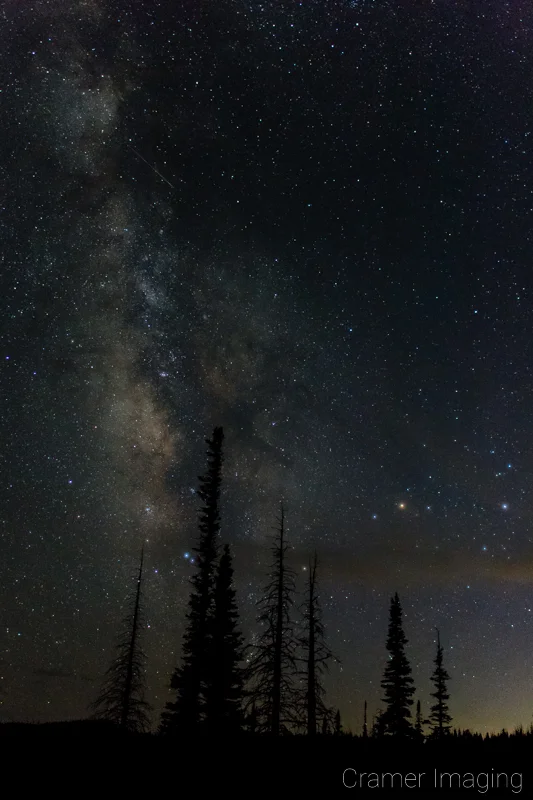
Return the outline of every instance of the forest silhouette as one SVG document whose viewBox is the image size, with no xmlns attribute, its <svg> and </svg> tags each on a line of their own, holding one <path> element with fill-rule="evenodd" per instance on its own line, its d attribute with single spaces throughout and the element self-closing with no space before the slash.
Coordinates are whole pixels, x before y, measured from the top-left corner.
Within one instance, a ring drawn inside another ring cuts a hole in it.
<svg viewBox="0 0 533 800">
<path fill-rule="evenodd" d="M 263 785 L 284 774 L 284 785 L 367 790 L 409 791 L 414 788 L 441 792 L 473 789 L 482 794 L 505 791 L 516 794 L 523 790 L 524 759 L 533 744 L 533 726 L 483 735 L 453 726 L 444 647 L 437 628 L 430 710 L 426 718 L 416 694 L 406 647 L 399 593 L 391 596 L 384 671 L 381 681 L 382 705 L 369 721 L 367 701 L 359 730 L 345 730 L 340 709 L 328 705 L 323 676 L 339 661 L 328 645 L 320 598 L 320 563 L 317 551 L 310 555 L 303 602 L 296 606 L 296 575 L 289 563 L 290 544 L 288 540 L 285 509 L 281 503 L 270 545 L 271 560 L 257 604 L 257 633 L 247 645 L 241 631 L 230 544 L 221 541 L 221 498 L 223 486 L 223 429 L 217 426 L 207 444 L 207 467 L 199 479 L 198 534 L 180 660 L 168 681 L 170 697 L 158 721 L 153 718 L 147 701 L 146 658 L 142 643 L 143 620 L 144 544 L 128 613 L 119 626 L 115 652 L 85 721 L 40 724 L 4 723 L 0 728 L 2 738 L 55 742 L 110 743 L 155 758 L 176 748 L 193 759 L 216 743 L 218 766 L 208 777 L 218 785 L 233 782 L 260 771 Z M 231 769 L 226 752 L 239 754 L 245 762 Z"/>
</svg>

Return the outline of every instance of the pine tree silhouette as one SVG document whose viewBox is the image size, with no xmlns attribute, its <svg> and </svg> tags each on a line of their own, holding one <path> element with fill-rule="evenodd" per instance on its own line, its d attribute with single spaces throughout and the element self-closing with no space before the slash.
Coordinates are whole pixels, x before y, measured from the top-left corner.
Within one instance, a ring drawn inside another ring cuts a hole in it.
<svg viewBox="0 0 533 800">
<path fill-rule="evenodd" d="M 243 653 L 244 649 L 243 638 L 238 628 L 238 613 L 233 585 L 233 573 L 232 560 L 229 545 L 225 544 L 219 564 L 215 583 L 214 606 L 210 636 L 209 677 L 206 688 L 206 721 L 209 732 L 219 735 L 237 733 L 243 726 L 243 712 L 242 708 L 244 683 Z"/>
<path fill-rule="evenodd" d="M 168 702 L 162 716 L 160 733 L 180 732 L 196 733 L 204 717 L 205 685 L 208 678 L 210 619 L 214 606 L 214 586 L 218 539 L 220 527 L 220 494 L 221 484 L 223 429 L 216 426 L 211 439 L 206 439 L 208 460 L 207 472 L 199 478 L 198 495 L 203 504 L 199 511 L 199 534 L 197 546 L 193 549 L 196 554 L 196 573 L 191 579 L 192 589 L 190 594 L 182 652 L 182 663 L 175 671 L 171 679 L 171 689 L 177 690 L 176 702 Z"/>
<path fill-rule="evenodd" d="M 405 646 L 407 642 L 403 629 L 402 620 L 402 609 L 397 592 L 391 600 L 387 642 L 386 646 L 389 654 L 389 659 L 386 665 L 381 685 L 385 695 L 383 700 L 387 705 L 384 715 L 385 730 L 387 734 L 399 737 L 413 736 L 413 729 L 410 719 L 411 715 L 410 708 L 413 702 L 412 697 L 414 693 L 413 681 L 411 677 L 411 668 L 405 653 Z"/>
<path fill-rule="evenodd" d="M 419 699 L 416 706 L 415 727 L 415 738 L 420 741 L 424 741 L 424 735 L 423 726 L 425 722 L 422 718 L 421 707 L 421 703 Z"/>
<path fill-rule="evenodd" d="M 296 642 L 291 615 L 293 603 L 295 574 L 287 563 L 288 545 L 286 541 L 284 509 L 281 505 L 277 531 L 271 550 L 273 558 L 269 579 L 257 604 L 259 613 L 257 620 L 262 630 L 257 642 L 253 647 L 248 671 L 250 683 L 249 700 L 255 705 L 257 731 L 277 736 L 298 722 L 297 709 L 297 695 L 295 686 L 296 666 Z"/>
<path fill-rule="evenodd" d="M 145 680 L 145 655 L 141 646 L 140 635 L 143 622 L 141 605 L 144 555 L 144 544 L 141 550 L 140 564 L 134 598 L 132 600 L 132 609 L 123 620 L 122 627 L 117 646 L 117 655 L 105 673 L 102 690 L 91 706 L 94 718 L 108 720 L 118 725 L 121 729 L 133 732 L 145 732 L 149 727 L 149 716 L 150 706 L 145 700 L 146 685 Z"/>
<path fill-rule="evenodd" d="M 373 719 L 371 735 L 372 739 L 378 739 L 384 737 L 386 732 L 385 713 L 382 709 L 378 709 Z"/>
<path fill-rule="evenodd" d="M 430 694 L 436 700 L 435 704 L 431 706 L 430 720 L 432 737 L 438 738 L 442 738 L 450 733 L 450 725 L 452 718 L 449 713 L 448 703 L 449 695 L 447 689 L 447 682 L 450 678 L 443 665 L 443 648 L 440 642 L 440 633 L 437 628 L 437 651 L 434 661 L 435 667 L 432 677 L 432 681 L 436 690 Z"/>
<path fill-rule="evenodd" d="M 334 657 L 325 640 L 325 630 L 322 618 L 322 612 L 318 594 L 318 558 L 315 550 L 313 561 L 309 564 L 307 593 L 303 606 L 303 634 L 300 638 L 299 643 L 303 654 L 305 687 L 303 702 L 307 735 L 317 735 L 317 721 L 330 713 L 324 703 L 325 690 L 323 684 L 323 675 L 328 669 L 329 663 Z"/>
<path fill-rule="evenodd" d="M 335 716 L 334 729 L 335 735 L 338 736 L 342 735 L 343 731 L 342 723 L 341 718 L 340 709 L 337 709 Z"/>
<path fill-rule="evenodd" d="M 362 734 L 363 738 L 368 738 L 367 712 L 367 702 L 365 699 L 364 704 L 364 712 L 363 723 Z"/>
</svg>

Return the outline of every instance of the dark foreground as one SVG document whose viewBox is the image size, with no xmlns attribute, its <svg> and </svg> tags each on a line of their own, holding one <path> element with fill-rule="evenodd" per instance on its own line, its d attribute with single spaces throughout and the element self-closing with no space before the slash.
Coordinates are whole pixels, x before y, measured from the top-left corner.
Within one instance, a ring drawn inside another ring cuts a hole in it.
<svg viewBox="0 0 533 800">
<path fill-rule="evenodd" d="M 533 786 L 533 736 L 484 740 L 460 738 L 438 743 L 399 745 L 393 742 L 329 736 L 310 741 L 307 737 L 284 737 L 275 741 L 260 736 L 221 741 L 206 738 L 165 740 L 153 735 L 125 736 L 102 723 L 71 722 L 45 725 L 0 725 L 0 751 L 6 776 L 18 761 L 27 765 L 18 780 L 38 783 L 40 789 L 50 789 L 73 796 L 84 790 L 92 794 L 119 790 L 120 796 L 156 796 L 163 794 L 174 797 L 198 796 L 271 797 L 281 800 L 287 797 L 371 796 L 376 797 L 407 795 L 421 798 L 445 795 L 457 797 L 531 797 Z"/>
</svg>

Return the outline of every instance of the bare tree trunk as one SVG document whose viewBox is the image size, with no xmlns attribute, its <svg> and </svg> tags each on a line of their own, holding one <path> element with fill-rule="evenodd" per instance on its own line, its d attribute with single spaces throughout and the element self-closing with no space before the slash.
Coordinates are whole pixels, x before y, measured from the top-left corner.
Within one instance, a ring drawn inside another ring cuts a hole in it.
<svg viewBox="0 0 533 800">
<path fill-rule="evenodd" d="M 126 728 L 130 714 L 133 677 L 133 666 L 135 655 L 136 639 L 137 639 L 142 577 L 144 553 L 144 543 L 141 552 L 141 556 L 137 587 L 131 636 L 128 658 L 125 686 L 120 725 Z"/>
<path fill-rule="evenodd" d="M 281 506 L 280 523 L 280 538 L 278 584 L 275 639 L 273 672 L 272 708 L 271 729 L 271 733 L 277 736 L 280 732 L 281 696 L 282 660 L 283 630 L 283 606 L 284 584 L 284 513 L 283 506 Z"/>
<path fill-rule="evenodd" d="M 316 674 L 315 651 L 315 592 L 317 559 L 317 555 L 315 550 L 313 565 L 310 564 L 309 583 L 309 643 L 307 673 L 307 690 L 308 700 L 307 731 L 308 735 L 316 735 L 317 729 L 317 721 Z"/>
</svg>

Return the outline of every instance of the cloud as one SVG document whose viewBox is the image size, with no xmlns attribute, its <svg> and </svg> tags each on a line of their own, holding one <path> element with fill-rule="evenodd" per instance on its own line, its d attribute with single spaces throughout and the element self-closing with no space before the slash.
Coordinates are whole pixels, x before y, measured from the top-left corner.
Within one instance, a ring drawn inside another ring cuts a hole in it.
<svg viewBox="0 0 533 800">
<path fill-rule="evenodd" d="M 401 591 L 403 587 L 424 587 L 431 586 L 449 588 L 458 585 L 500 585 L 504 583 L 530 585 L 533 580 L 533 553 L 528 556 L 521 556 L 520 563 L 508 561 L 506 557 L 487 558 L 486 554 L 473 554 L 466 552 L 445 552 L 419 547 L 415 550 L 407 543 L 402 545 L 366 547 L 364 552 L 356 553 L 353 548 L 334 548 L 317 540 L 316 545 L 319 558 L 321 583 L 336 588 L 371 588 L 384 591 Z M 236 561 L 250 578 L 264 582 L 271 559 L 269 550 L 271 529 L 266 529 L 263 544 L 249 539 L 234 544 Z M 311 541 L 304 549 L 297 544 L 289 553 L 289 561 L 298 574 L 302 566 L 307 564 L 315 546 Z"/>
<path fill-rule="evenodd" d="M 449 588 L 458 585 L 500 584 L 504 582 L 524 584 L 531 583 L 533 576 L 533 556 L 518 563 L 512 563 L 504 557 L 487 558 L 485 554 L 475 554 L 457 551 L 453 552 L 411 547 L 397 543 L 393 546 L 384 546 L 367 549 L 360 555 L 354 554 L 353 549 L 345 552 L 324 550 L 321 555 L 323 577 L 336 583 L 355 584 L 394 591 L 403 586 L 437 586 Z"/>
</svg>

